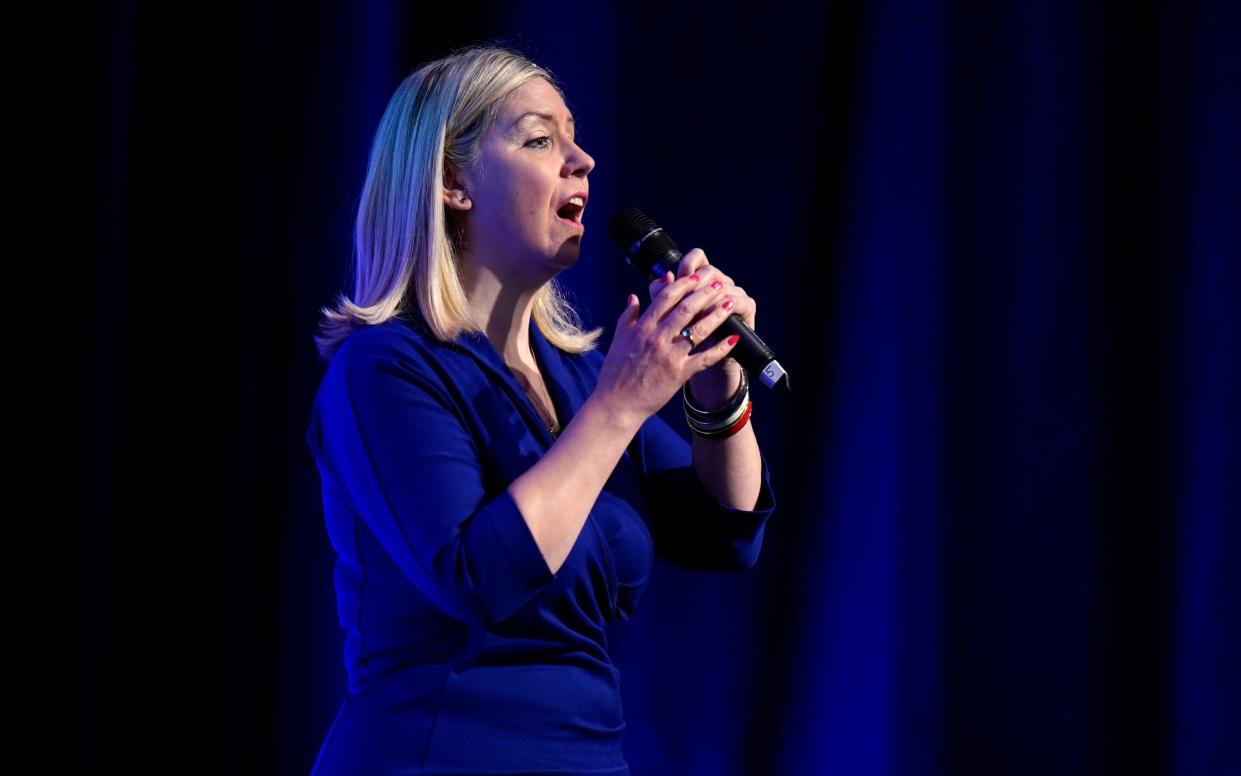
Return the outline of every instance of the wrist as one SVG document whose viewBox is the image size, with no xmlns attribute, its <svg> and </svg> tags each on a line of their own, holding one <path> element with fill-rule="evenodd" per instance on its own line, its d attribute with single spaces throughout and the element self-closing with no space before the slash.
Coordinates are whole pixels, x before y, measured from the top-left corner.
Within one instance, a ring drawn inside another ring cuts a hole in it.
<svg viewBox="0 0 1241 776">
<path fill-rule="evenodd" d="M 712 408 L 704 407 L 692 398 L 688 383 L 683 387 L 683 409 L 686 421 L 695 435 L 700 438 L 715 440 L 726 439 L 739 431 L 748 423 L 752 409 L 748 380 L 743 371 L 740 383 L 735 391 L 722 406 Z"/>
<path fill-rule="evenodd" d="M 585 401 L 579 411 L 579 415 L 587 415 L 603 430 L 625 436 L 626 440 L 632 439 L 642 425 L 646 418 L 627 408 L 620 402 L 608 397 L 593 393 Z"/>
<path fill-rule="evenodd" d="M 698 405 L 707 409 L 718 409 L 724 407 L 739 390 L 743 380 L 743 369 L 733 358 L 727 358 L 722 362 L 693 376 L 688 383 L 691 399 Z"/>
</svg>

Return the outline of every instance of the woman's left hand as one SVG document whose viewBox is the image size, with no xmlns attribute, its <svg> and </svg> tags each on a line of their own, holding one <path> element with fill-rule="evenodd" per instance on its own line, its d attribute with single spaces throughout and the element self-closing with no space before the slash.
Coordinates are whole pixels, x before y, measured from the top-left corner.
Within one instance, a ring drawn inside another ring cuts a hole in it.
<svg viewBox="0 0 1241 776">
<path fill-rule="evenodd" d="M 709 331 L 701 331 L 700 321 L 721 306 L 731 302 L 731 313 L 739 315 L 751 329 L 755 329 L 756 303 L 722 271 L 709 264 L 705 253 L 700 249 L 695 248 L 684 255 L 678 266 L 676 278 L 697 274 L 700 278 L 698 288 L 706 287 L 716 282 L 722 283 L 723 294 L 716 304 L 702 311 L 690 325 L 695 353 L 712 346 L 718 339 Z M 695 401 L 705 408 L 721 407 L 734 395 L 740 384 L 742 367 L 733 359 L 727 358 L 696 375 L 689 380 L 690 391 Z M 652 281 L 649 288 L 652 299 L 661 287 L 674 279 L 670 271 L 664 278 Z"/>
</svg>

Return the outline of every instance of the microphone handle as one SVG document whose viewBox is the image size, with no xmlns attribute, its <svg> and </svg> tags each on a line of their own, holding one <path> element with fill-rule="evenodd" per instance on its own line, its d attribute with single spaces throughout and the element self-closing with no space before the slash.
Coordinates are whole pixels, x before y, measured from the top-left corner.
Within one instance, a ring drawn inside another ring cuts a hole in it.
<svg viewBox="0 0 1241 776">
<path fill-rule="evenodd" d="M 764 343 L 739 315 L 733 314 L 712 333 L 710 337 L 738 335 L 741 339 L 729 354 L 754 377 L 770 388 L 779 388 L 786 392 L 790 391 L 788 375 L 776 359 L 774 352 Z M 675 277 L 682 255 L 675 247 L 665 251 L 651 266 L 651 281 L 664 277 L 667 272 L 672 272 Z"/>
</svg>

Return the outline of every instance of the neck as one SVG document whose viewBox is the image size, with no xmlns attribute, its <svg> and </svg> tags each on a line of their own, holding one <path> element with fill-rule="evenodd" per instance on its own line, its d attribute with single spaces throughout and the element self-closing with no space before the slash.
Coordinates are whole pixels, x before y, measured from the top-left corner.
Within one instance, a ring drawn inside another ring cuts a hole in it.
<svg viewBox="0 0 1241 776">
<path fill-rule="evenodd" d="M 488 267 L 475 267 L 467 279 L 467 293 L 471 310 L 489 340 L 502 357 L 506 364 L 537 368 L 537 362 L 533 354 L 529 340 L 529 329 L 534 297 L 539 289 L 515 287 L 512 283 L 503 283 Z"/>
</svg>

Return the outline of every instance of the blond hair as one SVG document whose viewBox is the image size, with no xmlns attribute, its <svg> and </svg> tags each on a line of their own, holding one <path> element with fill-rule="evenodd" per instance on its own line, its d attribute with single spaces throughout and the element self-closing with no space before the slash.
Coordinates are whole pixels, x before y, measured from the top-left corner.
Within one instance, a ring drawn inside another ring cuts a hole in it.
<svg viewBox="0 0 1241 776">
<path fill-rule="evenodd" d="M 351 332 L 362 326 L 381 324 L 415 304 L 435 336 L 446 342 L 465 332 L 482 331 L 471 315 L 461 275 L 460 246 L 452 235 L 442 194 L 446 161 L 467 168 L 480 158 L 482 138 L 494 123 L 504 97 L 534 78 L 544 78 L 560 91 L 551 74 L 518 53 L 495 46 L 473 46 L 421 66 L 401 82 L 383 114 L 373 142 L 355 224 L 352 298 L 340 294 L 334 307 L 323 307 L 316 343 L 321 358 L 329 361 Z M 579 353 L 593 349 L 602 329 L 583 331 L 578 315 L 554 279 L 540 288 L 533 299 L 532 318 L 549 342 L 566 352 Z"/>
</svg>

